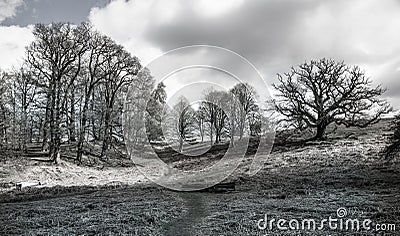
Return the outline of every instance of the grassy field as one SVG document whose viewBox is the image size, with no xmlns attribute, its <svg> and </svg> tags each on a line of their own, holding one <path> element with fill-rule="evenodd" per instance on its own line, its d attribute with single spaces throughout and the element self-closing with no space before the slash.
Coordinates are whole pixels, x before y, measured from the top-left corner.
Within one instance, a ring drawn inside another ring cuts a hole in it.
<svg viewBox="0 0 400 236">
<path fill-rule="evenodd" d="M 387 122 L 367 129 L 339 129 L 331 140 L 317 145 L 313 143 L 306 145 L 276 147 L 261 172 L 251 178 L 245 172 L 250 159 L 244 161 L 241 167 L 227 180 L 237 180 L 237 191 L 223 194 L 194 192 L 190 193 L 169 191 L 148 182 L 132 167 L 106 168 L 100 169 L 85 167 L 77 167 L 70 163 L 64 162 L 57 166 L 5 159 L 0 172 L 0 182 L 3 188 L 0 198 L 0 235 L 74 235 L 271 235 L 352 235 L 357 233 L 367 235 L 400 235 L 400 159 L 386 161 L 378 154 L 385 145 Z M 339 207 L 347 210 L 346 218 L 369 219 L 373 222 L 371 230 L 357 232 L 326 228 L 319 230 L 278 230 L 276 226 L 272 229 L 258 229 L 257 222 L 268 214 L 268 219 L 314 219 L 318 221 L 331 217 L 336 218 Z M 39 188 L 27 188 L 20 191 L 12 190 L 12 182 L 18 179 L 28 179 L 34 176 L 39 180 L 47 181 L 49 185 Z M 376 224 L 396 225 L 396 230 L 374 231 Z M 194 160 L 175 161 L 176 165 L 194 164 Z"/>
</svg>

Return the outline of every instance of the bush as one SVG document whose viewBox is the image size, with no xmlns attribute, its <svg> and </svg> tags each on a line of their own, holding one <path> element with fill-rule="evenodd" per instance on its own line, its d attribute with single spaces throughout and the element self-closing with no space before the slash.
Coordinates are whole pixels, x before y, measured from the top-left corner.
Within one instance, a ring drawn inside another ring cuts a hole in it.
<svg viewBox="0 0 400 236">
<path fill-rule="evenodd" d="M 390 136 L 389 140 L 389 144 L 385 149 L 384 153 L 385 153 L 386 158 L 392 158 L 400 152 L 400 115 L 397 115 L 393 123 L 392 130 L 394 130 L 394 133 Z"/>
</svg>

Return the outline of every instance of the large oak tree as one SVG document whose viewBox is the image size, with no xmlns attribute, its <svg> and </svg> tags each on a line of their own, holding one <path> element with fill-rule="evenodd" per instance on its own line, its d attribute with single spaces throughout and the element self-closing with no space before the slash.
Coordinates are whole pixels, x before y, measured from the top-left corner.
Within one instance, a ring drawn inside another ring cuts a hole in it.
<svg viewBox="0 0 400 236">
<path fill-rule="evenodd" d="M 327 126 L 335 122 L 338 125 L 365 127 L 371 124 L 378 122 L 383 114 L 388 113 L 392 109 L 386 101 L 379 98 L 385 91 L 381 86 L 373 87 L 371 81 L 358 66 L 348 66 L 343 62 L 339 62 L 329 59 L 322 59 L 303 63 L 297 68 L 293 67 L 290 72 L 282 75 L 278 74 L 279 83 L 272 86 L 279 92 L 278 98 L 275 102 L 275 109 L 285 117 L 284 121 L 295 124 L 296 128 L 311 128 L 316 129 L 316 135 L 311 139 L 318 140 L 324 139 Z"/>
</svg>

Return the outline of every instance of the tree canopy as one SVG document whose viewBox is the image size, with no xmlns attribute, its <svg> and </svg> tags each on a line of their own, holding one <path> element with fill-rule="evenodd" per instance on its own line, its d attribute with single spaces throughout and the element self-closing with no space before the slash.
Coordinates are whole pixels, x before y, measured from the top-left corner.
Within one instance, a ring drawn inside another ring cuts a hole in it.
<svg viewBox="0 0 400 236">
<path fill-rule="evenodd" d="M 307 128 L 311 128 L 316 129 L 316 133 L 313 139 L 323 139 L 328 125 L 335 123 L 338 125 L 365 127 L 371 124 L 378 122 L 383 114 L 389 113 L 392 109 L 388 103 L 380 97 L 386 90 L 379 86 L 373 87 L 371 81 L 358 66 L 348 66 L 343 62 L 339 62 L 329 59 L 322 59 L 304 63 L 298 66 L 298 68 L 293 67 L 290 72 L 282 75 L 278 74 L 279 83 L 272 86 L 279 92 L 277 101 L 275 99 L 275 109 L 285 117 L 283 121 L 288 122 L 300 129 Z"/>
</svg>

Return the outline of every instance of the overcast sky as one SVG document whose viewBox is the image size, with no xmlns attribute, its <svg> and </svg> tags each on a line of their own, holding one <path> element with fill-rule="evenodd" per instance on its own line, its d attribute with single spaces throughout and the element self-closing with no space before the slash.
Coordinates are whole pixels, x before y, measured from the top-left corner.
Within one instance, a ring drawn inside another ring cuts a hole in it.
<svg viewBox="0 0 400 236">
<path fill-rule="evenodd" d="M 376 84 L 381 84 L 389 89 L 386 95 L 396 108 L 400 108 L 400 0 L 253 0 L 249 1 L 241 0 L 93 0 L 0 0 L 0 68 L 7 69 L 21 61 L 25 48 L 32 40 L 32 25 L 39 22 L 65 21 L 75 23 L 90 21 L 100 31 L 109 36 L 122 45 L 133 54 L 139 57 L 144 64 L 163 53 L 176 48 L 189 45 L 203 44 L 219 46 L 234 51 L 249 60 L 261 73 L 268 84 L 276 83 L 276 74 L 288 71 L 291 67 L 307 60 L 325 57 L 344 61 L 349 64 L 361 66 Z"/>
</svg>

